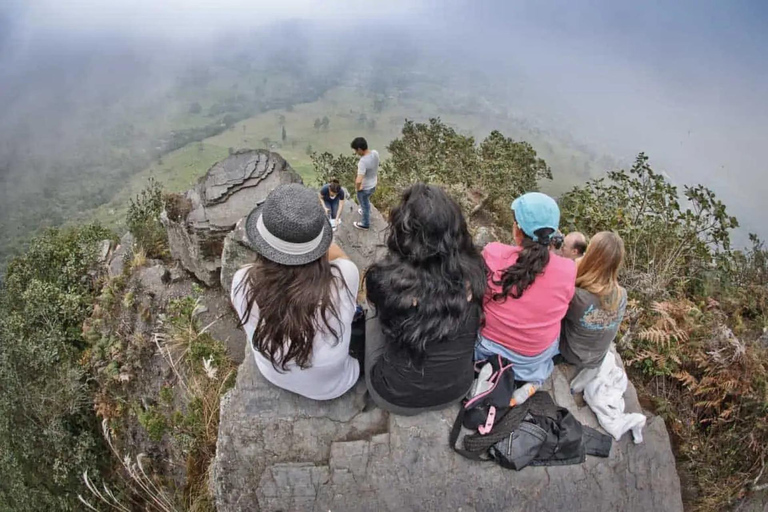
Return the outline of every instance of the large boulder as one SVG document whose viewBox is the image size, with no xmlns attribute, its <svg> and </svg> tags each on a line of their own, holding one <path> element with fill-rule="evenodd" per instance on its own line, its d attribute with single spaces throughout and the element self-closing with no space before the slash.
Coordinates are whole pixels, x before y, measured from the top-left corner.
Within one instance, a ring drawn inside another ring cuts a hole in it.
<svg viewBox="0 0 768 512">
<path fill-rule="evenodd" d="M 166 209 L 161 218 L 167 230 L 171 254 L 189 271 L 209 287 L 218 284 L 224 238 L 233 230 L 237 222 L 267 197 L 270 191 L 281 184 L 302 182 L 301 178 L 279 154 L 263 150 L 245 150 L 237 152 L 212 166 L 193 188 L 173 203 L 173 207 Z"/>
<path fill-rule="evenodd" d="M 363 412 L 363 383 L 339 399 L 323 402 L 306 399 L 273 386 L 262 377 L 246 347 L 246 358 L 239 371 L 236 385 L 222 401 L 218 444 L 210 478 L 219 512 L 262 511 L 360 511 L 453 510 L 476 511 L 494 510 L 577 511 L 682 511 L 680 484 L 663 419 L 650 416 L 642 444 L 634 445 L 629 434 L 615 444 L 608 459 L 589 457 L 583 465 L 528 468 L 516 473 L 491 463 L 466 460 L 448 448 L 448 434 L 459 407 L 408 417 L 392 416 L 378 409 Z M 558 366 L 545 387 L 561 404 L 566 406 L 584 423 L 597 428 L 597 421 L 587 406 L 578 407 L 570 393 L 568 366 Z M 630 410 L 640 410 L 633 389 L 626 396 Z"/>
<path fill-rule="evenodd" d="M 385 239 L 387 227 L 387 223 L 379 211 L 372 205 L 371 210 L 371 228 L 367 231 L 362 231 L 354 228 L 353 222 L 359 220 L 358 207 L 353 201 L 346 201 L 342 215 L 342 221 L 334 235 L 334 241 L 341 246 L 362 273 L 370 264 L 383 256 L 386 252 Z M 244 265 L 253 262 L 256 256 L 253 250 L 249 247 L 244 227 L 246 219 L 242 218 L 225 238 L 221 260 L 221 286 L 229 292 L 235 272 Z"/>
</svg>

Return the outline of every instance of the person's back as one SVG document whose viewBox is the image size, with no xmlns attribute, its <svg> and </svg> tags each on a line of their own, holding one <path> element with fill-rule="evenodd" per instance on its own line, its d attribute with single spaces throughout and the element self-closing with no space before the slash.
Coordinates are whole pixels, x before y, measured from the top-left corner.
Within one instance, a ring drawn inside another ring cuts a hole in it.
<svg viewBox="0 0 768 512">
<path fill-rule="evenodd" d="M 369 190 L 377 186 L 378 182 L 378 170 L 380 162 L 379 152 L 375 150 L 369 150 L 366 154 L 361 157 L 358 164 L 358 168 L 359 172 L 364 172 L 364 176 L 362 182 L 362 190 Z"/>
<path fill-rule="evenodd" d="M 462 398 L 474 382 L 473 353 L 480 321 L 485 284 L 485 271 L 482 260 L 474 247 L 459 207 L 440 188 L 418 184 L 404 192 L 402 203 L 392 211 L 387 257 L 372 266 L 366 276 L 366 288 L 374 313 L 368 324 L 366 335 L 366 382 L 374 401 L 382 407 L 397 414 L 411 414 L 446 407 Z"/>
<path fill-rule="evenodd" d="M 623 242 L 619 236 L 610 232 L 602 232 L 594 236 L 584 257 L 579 265 L 576 280 L 577 289 L 563 322 L 559 348 L 561 354 L 566 361 L 581 368 L 595 368 L 600 365 L 617 333 L 624 316 L 627 300 L 627 291 L 618 285 L 618 272 L 624 257 Z"/>
<path fill-rule="evenodd" d="M 349 390 L 358 379 L 360 371 L 359 362 L 348 354 L 360 277 L 357 268 L 332 242 L 332 231 L 315 192 L 296 184 L 277 187 L 262 205 L 251 212 L 246 222 L 247 239 L 259 256 L 255 263 L 239 270 L 233 278 L 231 299 L 250 344 L 256 364 L 263 376 L 277 386 L 316 400 L 334 399 Z"/>
<path fill-rule="evenodd" d="M 362 230 L 367 230 L 370 226 L 370 211 L 371 207 L 370 198 L 375 192 L 378 180 L 379 155 L 377 151 L 369 149 L 367 141 L 362 137 L 357 137 L 351 142 L 351 147 L 360 158 L 358 164 L 358 169 L 355 184 L 357 193 L 357 197 L 360 207 L 361 221 L 353 223 L 353 226 Z"/>
<path fill-rule="evenodd" d="M 515 247 L 497 243 L 489 244 L 483 251 L 485 262 L 489 269 L 488 284 L 484 305 L 485 325 L 480 334 L 474 355 L 478 361 L 499 355 L 510 361 L 516 380 L 526 383 L 516 390 L 510 404 L 520 404 L 532 396 L 553 371 L 552 358 L 557 354 L 560 325 L 574 292 L 575 264 L 556 255 L 550 248 L 558 231 L 560 212 L 556 202 L 547 195 L 533 192 L 519 197 L 512 203 Z"/>
<path fill-rule="evenodd" d="M 576 268 L 573 261 L 554 254 L 550 255 L 548 264 L 519 298 L 508 297 L 503 301 L 494 300 L 492 296 L 503 291 L 499 283 L 505 270 L 515 264 L 521 251 L 520 247 L 510 246 L 499 243 L 491 243 L 483 250 L 483 257 L 491 273 L 484 308 L 486 319 L 482 335 L 523 355 L 532 356 L 540 353 L 556 340 L 560 331 L 560 323 L 567 310 L 574 291 Z"/>
</svg>

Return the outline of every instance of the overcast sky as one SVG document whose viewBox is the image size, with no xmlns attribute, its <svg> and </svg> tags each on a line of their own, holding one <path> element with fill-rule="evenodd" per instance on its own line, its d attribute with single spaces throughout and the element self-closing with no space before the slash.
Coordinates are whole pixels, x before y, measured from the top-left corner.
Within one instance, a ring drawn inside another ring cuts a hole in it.
<svg viewBox="0 0 768 512">
<path fill-rule="evenodd" d="M 207 39 L 223 34 L 257 30 L 281 20 L 300 19 L 340 31 L 353 26 L 357 35 L 368 27 L 373 38 L 380 26 L 398 26 L 409 34 L 410 41 L 487 70 L 497 87 L 509 86 L 511 105 L 518 101 L 511 91 L 525 91 L 519 110 L 569 132 L 580 141 L 627 161 L 640 151 L 646 151 L 655 163 L 681 182 L 702 182 L 716 190 L 744 225 L 768 238 L 768 230 L 761 225 L 762 205 L 768 195 L 768 174 L 761 147 L 768 138 L 768 3 L 764 0 L 680 0 L 676 1 L 562 0 L 533 1 L 327 0 L 5 0 L 0 7 L 0 55 L 22 59 L 26 48 L 45 37 L 66 44 L 82 39 L 93 42 L 106 35 L 127 37 L 137 41 L 181 41 L 203 45 Z M 6 65 L 0 74 L 13 72 Z"/>
</svg>

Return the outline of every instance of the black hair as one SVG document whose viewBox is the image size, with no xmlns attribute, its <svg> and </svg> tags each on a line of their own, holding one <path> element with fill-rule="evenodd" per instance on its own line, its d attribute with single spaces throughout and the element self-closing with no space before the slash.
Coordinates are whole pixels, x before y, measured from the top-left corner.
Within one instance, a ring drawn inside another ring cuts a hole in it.
<svg viewBox="0 0 768 512">
<path fill-rule="evenodd" d="M 364 151 L 368 149 L 368 144 L 365 138 L 361 137 L 358 137 L 353 140 L 351 144 L 351 148 L 354 150 L 362 150 Z"/>
<path fill-rule="evenodd" d="M 523 237 L 521 248 L 516 261 L 513 265 L 502 271 L 501 280 L 493 280 L 494 284 L 502 288 L 501 292 L 493 294 L 493 300 L 503 302 L 510 296 L 515 299 L 520 298 L 523 294 L 534 282 L 537 276 L 543 272 L 550 260 L 549 246 L 556 231 L 550 228 L 540 228 L 534 233 L 539 241 L 534 240 L 521 230 Z"/>
<path fill-rule="evenodd" d="M 440 188 L 432 185 L 415 184 L 403 193 L 400 204 L 392 209 L 387 240 L 388 253 L 384 258 L 370 267 L 365 278 L 368 299 L 377 309 L 383 333 L 388 341 L 388 349 L 406 352 L 414 365 L 420 365 L 423 361 L 427 343 L 439 343 L 452 335 L 468 322 L 480 322 L 482 318 L 482 305 L 487 282 L 484 260 L 474 245 L 459 205 Z"/>
<path fill-rule="evenodd" d="M 331 178 L 329 185 L 329 190 L 335 194 L 337 194 L 341 188 L 340 183 L 338 179 L 334 177 L 335 178 Z"/>
</svg>

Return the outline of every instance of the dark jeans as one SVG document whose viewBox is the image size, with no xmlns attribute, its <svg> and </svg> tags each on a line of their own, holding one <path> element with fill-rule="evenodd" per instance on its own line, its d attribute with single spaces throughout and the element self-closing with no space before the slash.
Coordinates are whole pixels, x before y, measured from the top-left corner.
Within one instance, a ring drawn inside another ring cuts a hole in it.
<svg viewBox="0 0 768 512">
<path fill-rule="evenodd" d="M 360 207 L 362 210 L 362 220 L 360 223 L 361 226 L 366 228 L 370 226 L 370 209 L 371 205 L 370 201 L 370 197 L 374 194 L 376 187 L 370 188 L 372 189 L 361 190 L 357 192 L 357 196 Z"/>
<path fill-rule="evenodd" d="M 339 200 L 333 201 L 329 201 L 324 199 L 323 201 L 326 209 L 330 212 L 329 218 L 335 220 L 337 217 L 339 204 Z"/>
</svg>

